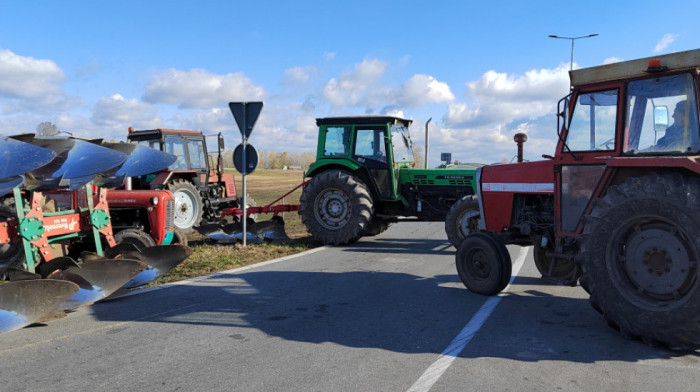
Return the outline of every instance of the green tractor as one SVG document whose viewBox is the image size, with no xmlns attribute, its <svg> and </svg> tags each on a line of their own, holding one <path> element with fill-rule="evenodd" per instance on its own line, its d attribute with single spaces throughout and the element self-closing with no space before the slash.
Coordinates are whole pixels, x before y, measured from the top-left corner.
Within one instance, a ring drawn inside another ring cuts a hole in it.
<svg viewBox="0 0 700 392">
<path fill-rule="evenodd" d="M 423 221 L 444 221 L 448 238 L 456 247 L 466 235 L 478 228 L 478 206 L 475 196 L 475 180 L 476 166 L 449 167 L 436 169 L 419 169 L 414 166 L 413 146 L 408 129 L 412 121 L 392 116 L 351 116 L 347 117 L 317 118 L 319 131 L 316 160 L 305 175 L 311 178 L 304 188 L 300 201 L 299 213 L 302 221 L 313 238 L 325 244 L 341 245 L 355 242 L 363 235 L 376 235 L 387 229 L 390 223 L 406 218 Z"/>
</svg>

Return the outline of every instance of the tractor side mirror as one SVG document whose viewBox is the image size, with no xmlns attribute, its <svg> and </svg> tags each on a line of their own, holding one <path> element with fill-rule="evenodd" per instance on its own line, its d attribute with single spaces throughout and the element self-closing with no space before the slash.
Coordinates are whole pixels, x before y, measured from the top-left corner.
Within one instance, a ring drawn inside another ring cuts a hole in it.
<svg viewBox="0 0 700 392">
<path fill-rule="evenodd" d="M 225 148 L 224 141 L 224 139 L 221 134 L 222 133 L 219 133 L 218 138 L 218 147 L 222 152 Z"/>
<path fill-rule="evenodd" d="M 664 131 L 668 128 L 669 123 L 668 118 L 668 106 L 655 106 L 653 112 L 654 124 L 654 128 L 655 132 L 659 132 Z"/>
</svg>

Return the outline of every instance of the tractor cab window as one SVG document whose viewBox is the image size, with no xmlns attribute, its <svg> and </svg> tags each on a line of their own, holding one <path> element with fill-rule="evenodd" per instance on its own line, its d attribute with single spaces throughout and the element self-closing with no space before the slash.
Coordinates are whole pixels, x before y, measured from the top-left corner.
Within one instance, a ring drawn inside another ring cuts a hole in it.
<svg viewBox="0 0 700 392">
<path fill-rule="evenodd" d="M 188 151 L 190 159 L 190 164 L 191 168 L 207 168 L 206 159 L 202 140 L 188 140 L 187 143 Z"/>
<path fill-rule="evenodd" d="M 149 147 L 158 150 L 160 150 L 160 144 L 159 140 L 155 140 L 151 139 L 149 140 L 138 140 L 137 144 Z"/>
<path fill-rule="evenodd" d="M 590 151 L 615 150 L 615 137 L 617 114 L 618 91 L 616 89 L 578 95 L 573 114 L 571 118 L 567 135 L 566 144 L 571 151 Z"/>
<path fill-rule="evenodd" d="M 628 90 L 627 110 L 628 114 L 627 122 L 628 140 L 625 150 L 628 154 L 696 153 L 700 147 L 700 142 L 693 79 L 690 74 L 674 75 L 633 81 L 629 83 Z"/>
<path fill-rule="evenodd" d="M 407 128 L 402 126 L 392 125 L 391 128 L 391 136 L 393 156 L 395 162 L 414 162 L 413 149 L 413 145 Z"/>
<path fill-rule="evenodd" d="M 326 128 L 325 133 L 324 156 L 345 156 L 349 155 L 350 147 L 350 127 L 338 126 L 330 126 Z"/>
<path fill-rule="evenodd" d="M 385 145 L 384 128 L 380 128 L 378 129 L 356 129 L 356 135 L 355 150 L 354 155 L 365 158 L 386 163 L 387 161 L 387 157 Z"/>
<path fill-rule="evenodd" d="M 177 159 L 174 163 L 169 166 L 169 170 L 187 170 L 187 165 L 186 161 L 185 152 L 184 140 L 179 137 L 166 137 L 164 145 L 165 152 L 175 155 Z"/>
</svg>

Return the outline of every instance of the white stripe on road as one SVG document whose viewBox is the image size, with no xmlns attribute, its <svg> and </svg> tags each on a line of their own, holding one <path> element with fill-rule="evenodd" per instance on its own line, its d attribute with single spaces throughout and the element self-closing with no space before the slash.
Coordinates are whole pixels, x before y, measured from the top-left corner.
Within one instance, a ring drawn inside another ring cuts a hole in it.
<svg viewBox="0 0 700 392">
<path fill-rule="evenodd" d="M 426 392 L 430 390 L 435 383 L 450 366 L 455 359 L 463 350 L 486 321 L 502 298 L 502 294 L 497 296 L 489 297 L 469 322 L 453 340 L 437 359 L 411 387 L 407 392 Z M 521 268 L 529 250 L 529 247 L 522 247 L 513 265 L 512 275 L 508 285 L 504 289 L 502 293 L 507 291 Z"/>
</svg>

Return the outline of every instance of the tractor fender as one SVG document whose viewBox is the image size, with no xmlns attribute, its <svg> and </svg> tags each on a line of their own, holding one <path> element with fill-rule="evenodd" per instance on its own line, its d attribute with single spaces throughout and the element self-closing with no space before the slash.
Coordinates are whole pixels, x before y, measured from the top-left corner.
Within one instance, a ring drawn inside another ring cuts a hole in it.
<svg viewBox="0 0 700 392">
<path fill-rule="evenodd" d="M 345 170 L 351 172 L 356 172 L 361 166 L 347 159 L 322 159 L 324 160 L 319 160 L 313 163 L 305 175 L 305 177 L 311 177 L 323 171 L 332 169 L 336 169 Z"/>
</svg>

